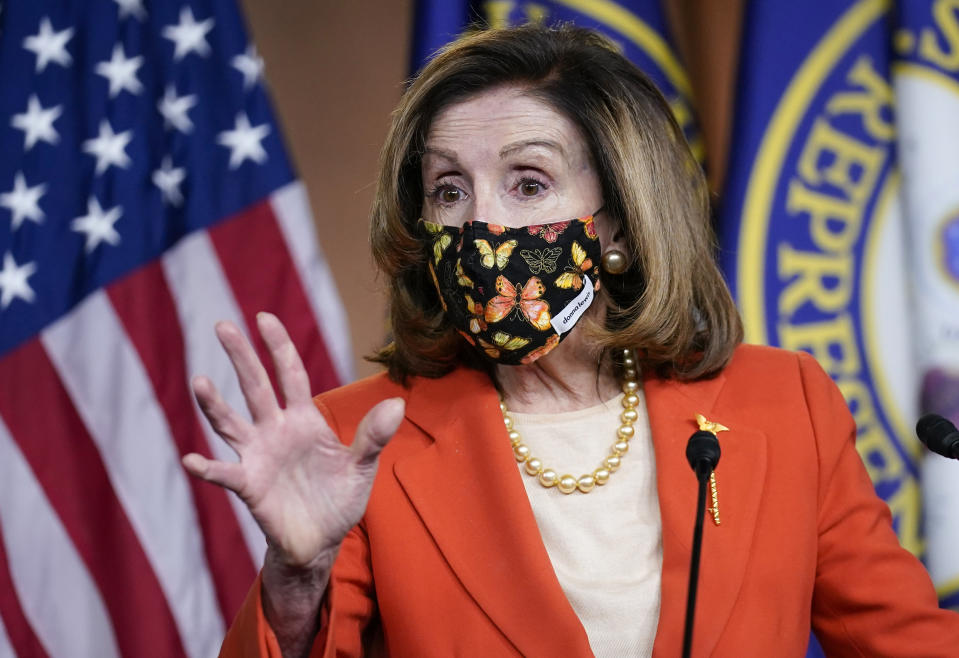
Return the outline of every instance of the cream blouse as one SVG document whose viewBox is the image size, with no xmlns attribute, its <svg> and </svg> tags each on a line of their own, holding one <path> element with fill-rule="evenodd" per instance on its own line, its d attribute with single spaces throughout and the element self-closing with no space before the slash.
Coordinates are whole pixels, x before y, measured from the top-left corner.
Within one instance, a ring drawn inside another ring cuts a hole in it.
<svg viewBox="0 0 959 658">
<path fill-rule="evenodd" d="M 645 400 L 640 392 L 639 419 L 634 423 L 635 434 L 620 466 L 607 483 L 586 494 L 576 491 L 566 496 L 554 487 L 547 490 L 523 471 L 522 476 L 537 523 L 557 578 L 585 629 L 595 656 L 651 656 L 659 616 L 662 555 L 661 522 L 656 485 L 654 456 Z M 616 398 L 591 408 L 559 414 L 531 414 L 510 412 L 515 426 L 533 455 L 558 473 L 577 476 L 593 471 L 607 455 L 620 423 L 622 393 Z"/>
</svg>

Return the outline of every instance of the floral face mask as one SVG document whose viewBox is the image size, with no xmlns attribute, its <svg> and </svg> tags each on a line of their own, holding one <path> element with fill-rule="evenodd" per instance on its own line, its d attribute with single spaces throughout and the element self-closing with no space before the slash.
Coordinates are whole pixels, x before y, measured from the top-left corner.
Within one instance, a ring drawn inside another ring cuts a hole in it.
<svg viewBox="0 0 959 658">
<path fill-rule="evenodd" d="M 429 268 L 448 319 L 467 341 L 495 362 L 512 365 L 531 363 L 556 347 L 589 307 L 600 287 L 598 268 L 601 250 L 594 223 L 594 216 L 520 228 L 511 228 L 473 220 L 460 227 L 451 227 L 420 220 L 418 228 L 429 255 Z"/>
</svg>

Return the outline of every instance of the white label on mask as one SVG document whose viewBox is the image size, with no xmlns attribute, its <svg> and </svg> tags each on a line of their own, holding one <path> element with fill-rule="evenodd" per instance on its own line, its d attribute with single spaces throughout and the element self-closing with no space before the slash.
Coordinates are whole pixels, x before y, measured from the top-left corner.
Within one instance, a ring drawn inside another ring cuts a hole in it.
<svg viewBox="0 0 959 658">
<path fill-rule="evenodd" d="M 593 285 L 587 276 L 583 274 L 583 289 L 578 296 L 567 305 L 560 313 L 553 316 L 551 323 L 556 332 L 561 335 L 573 327 L 579 318 L 590 305 L 594 297 Z"/>
</svg>

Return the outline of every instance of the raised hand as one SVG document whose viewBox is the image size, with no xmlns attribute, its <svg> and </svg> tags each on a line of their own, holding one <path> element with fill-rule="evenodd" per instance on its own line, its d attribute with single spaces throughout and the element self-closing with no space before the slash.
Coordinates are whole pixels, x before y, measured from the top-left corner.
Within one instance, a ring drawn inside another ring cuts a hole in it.
<svg viewBox="0 0 959 658">
<path fill-rule="evenodd" d="M 245 502 L 264 533 L 270 548 L 266 565 L 306 571 L 318 566 L 327 569 L 346 533 L 360 520 L 368 501 L 379 453 L 401 422 L 404 408 L 402 399 L 388 399 L 375 406 L 361 422 L 351 446 L 344 446 L 312 402 L 308 379 L 300 358 L 284 327 L 275 316 L 263 312 L 257 316 L 258 329 L 271 354 L 285 407 L 279 405 L 267 374 L 250 344 L 236 326 L 225 321 L 216 325 L 216 332 L 234 367 L 252 420 L 248 421 L 226 403 L 206 376 L 197 376 L 192 383 L 198 404 L 216 432 L 240 455 L 239 463 L 210 460 L 194 453 L 185 456 L 182 463 L 191 474 L 234 491 Z"/>
</svg>

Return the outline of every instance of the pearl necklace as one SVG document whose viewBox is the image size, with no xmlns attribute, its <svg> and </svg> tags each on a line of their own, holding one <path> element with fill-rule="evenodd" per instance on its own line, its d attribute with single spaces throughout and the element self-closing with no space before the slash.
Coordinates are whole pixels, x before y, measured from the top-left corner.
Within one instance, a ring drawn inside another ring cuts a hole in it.
<svg viewBox="0 0 959 658">
<path fill-rule="evenodd" d="M 633 424 L 638 418 L 637 407 L 639 403 L 636 363 L 632 349 L 623 349 L 623 377 L 622 390 L 624 394 L 622 401 L 623 411 L 620 417 L 622 423 L 616 432 L 616 440 L 610 449 L 610 453 L 592 473 L 581 475 L 578 479 L 570 474 L 558 475 L 556 471 L 543 465 L 542 461 L 532 455 L 530 449 L 523 441 L 519 433 L 513 426 L 513 421 L 504 402 L 500 400 L 500 407 L 516 460 L 523 465 L 526 473 L 531 477 L 535 477 L 542 486 L 548 488 L 555 487 L 564 494 L 569 494 L 577 490 L 587 494 L 597 486 L 607 484 L 612 473 L 619 468 L 623 455 L 628 451 L 630 439 L 634 436 Z"/>
</svg>

